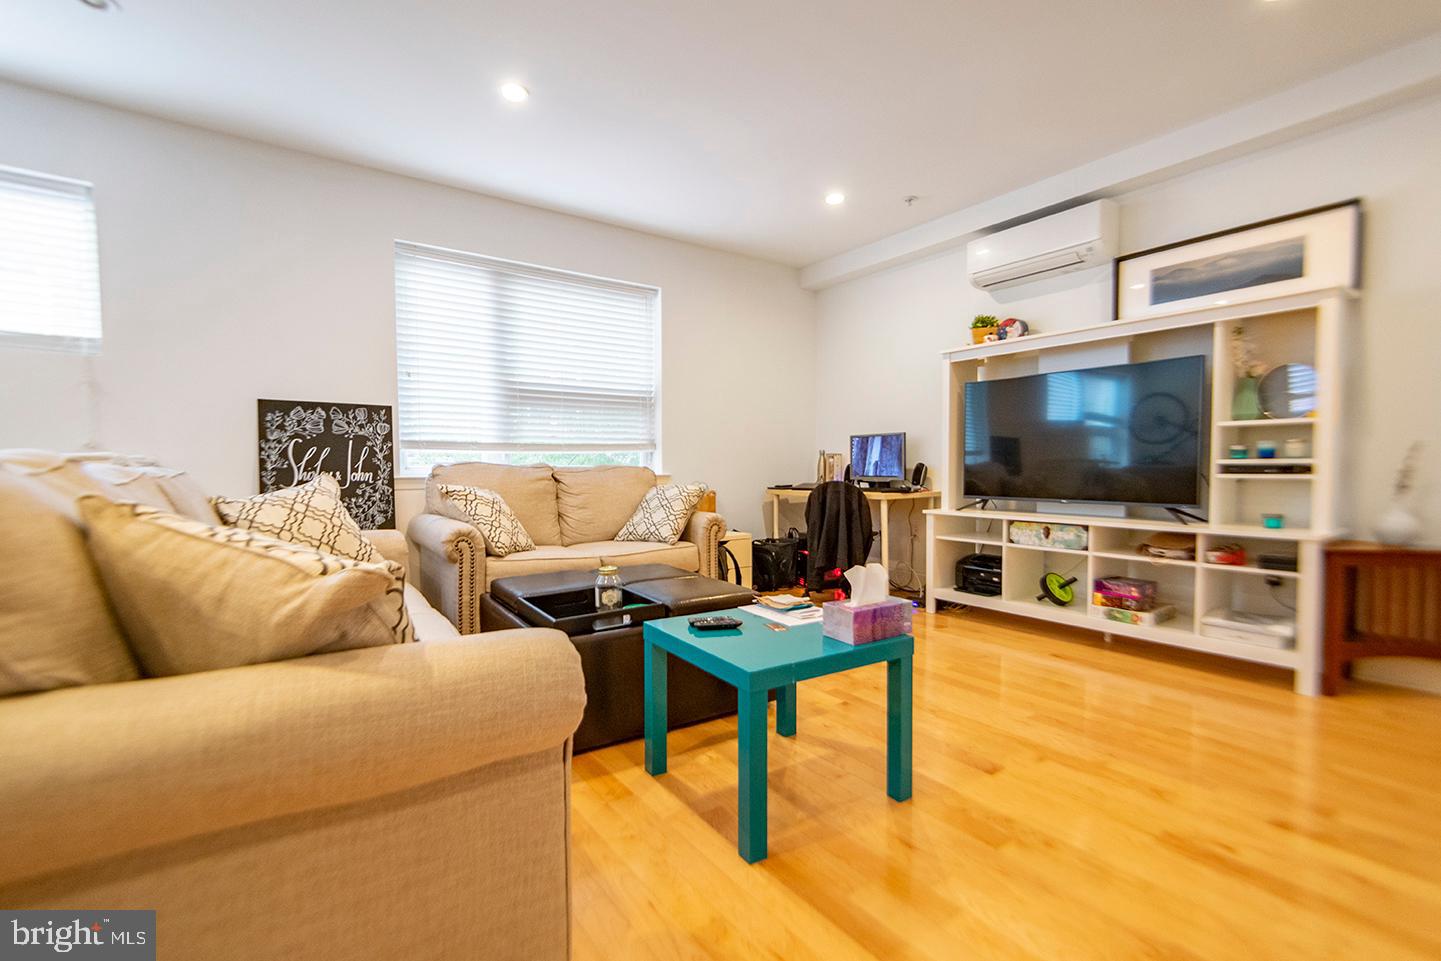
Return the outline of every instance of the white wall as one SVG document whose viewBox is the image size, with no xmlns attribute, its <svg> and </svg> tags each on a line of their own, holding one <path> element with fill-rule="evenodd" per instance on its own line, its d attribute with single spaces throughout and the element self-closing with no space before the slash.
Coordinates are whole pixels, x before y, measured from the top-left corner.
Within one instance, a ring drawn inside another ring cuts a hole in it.
<svg viewBox="0 0 1441 961">
<path fill-rule="evenodd" d="M 0 446 L 75 448 L 91 440 L 104 448 L 149 453 L 190 470 L 214 490 L 245 494 L 256 489 L 256 399 L 271 398 L 394 404 L 395 393 L 392 242 L 399 238 L 659 286 L 663 289 L 662 468 L 680 479 L 703 480 L 717 489 L 721 508 L 735 525 L 759 531 L 763 486 L 781 477 L 805 477 L 812 469 L 813 295 L 800 289 L 793 269 L 181 125 L 0 82 L 0 164 L 92 181 L 95 186 L 101 257 L 105 349 L 94 362 L 99 419 L 92 428 L 81 360 L 57 354 L 0 349 Z"/>
<path fill-rule="evenodd" d="M 1356 534 L 1368 537 L 1372 522 L 1388 502 L 1395 470 L 1411 441 L 1425 442 L 1416 504 L 1424 520 L 1426 541 L 1441 544 L 1441 442 L 1433 423 L 1441 411 L 1441 155 L 1441 97 L 1401 106 L 1309 137 L 1179 177 L 1121 197 L 1122 250 L 1137 250 L 1355 196 L 1364 198 L 1366 212 L 1362 317 L 1352 341 L 1359 389 L 1351 397 L 1353 430 L 1348 449 L 1356 488 L 1342 493 L 1353 500 Z M 970 340 L 967 324 L 977 312 L 1022 317 L 1038 332 L 1097 324 L 1110 318 L 1110 270 L 1096 270 L 1010 291 L 1011 303 L 1001 303 L 968 285 L 963 249 L 828 288 L 819 294 L 817 365 L 822 384 L 832 383 L 826 372 L 848 368 L 865 374 L 832 391 L 818 411 L 817 445 L 840 451 L 852 431 L 908 430 L 911 458 L 940 465 L 945 451 L 941 350 Z"/>
<path fill-rule="evenodd" d="M 1365 533 L 1387 501 L 1397 466 L 1411 441 L 1425 441 L 1419 505 L 1430 542 L 1441 543 L 1441 443 L 1429 421 L 1441 413 L 1441 268 L 1441 98 L 1432 98 L 1120 197 L 1123 250 L 1136 250 L 1354 196 L 1363 197 L 1366 211 L 1362 320 L 1352 341 L 1360 388 L 1349 399 L 1359 424 L 1350 448 L 1360 486 L 1349 493 L 1355 500 L 1358 532 Z M 1110 269 L 1094 270 L 1008 291 L 1012 302 L 1002 303 L 969 285 L 963 249 L 834 286 L 819 293 L 817 365 L 822 385 L 836 383 L 817 413 L 817 445 L 841 451 L 850 432 L 906 429 L 911 459 L 939 465 L 945 453 L 941 349 L 969 342 L 968 322 L 977 312 L 1022 317 L 1038 332 L 1093 325 L 1110 319 Z M 825 372 L 847 368 L 865 376 L 834 382 Z"/>
</svg>

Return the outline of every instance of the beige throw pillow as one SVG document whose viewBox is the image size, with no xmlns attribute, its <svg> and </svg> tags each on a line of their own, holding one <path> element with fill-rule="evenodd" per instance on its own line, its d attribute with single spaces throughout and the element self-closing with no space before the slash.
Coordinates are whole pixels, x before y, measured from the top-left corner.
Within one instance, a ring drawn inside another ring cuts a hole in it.
<svg viewBox="0 0 1441 961">
<path fill-rule="evenodd" d="M 0 590 L 0 696 L 71 686 L 133 680 L 141 675 L 112 614 L 79 527 L 51 501 L 51 493 L 0 466 Z"/>
<path fill-rule="evenodd" d="M 410 642 L 414 633 L 403 601 L 404 569 L 391 562 L 368 563 L 339 557 L 243 529 L 208 525 L 140 505 L 116 503 L 96 495 L 78 501 L 88 532 L 89 547 L 121 625 L 144 671 L 151 676 L 183 674 L 356 648 Z"/>
<path fill-rule="evenodd" d="M 534 541 L 504 499 L 495 491 L 465 486 L 441 484 L 438 488 L 442 498 L 450 503 L 464 519 L 475 526 L 482 534 L 488 555 L 502 557 L 512 553 L 536 549 Z"/>
<path fill-rule="evenodd" d="M 332 474 L 320 474 L 304 484 L 243 499 L 216 497 L 211 501 L 225 524 L 263 534 L 296 544 L 315 548 L 325 553 L 367 562 L 378 562 L 383 559 L 342 504 L 339 483 Z"/>
<path fill-rule="evenodd" d="M 676 544 L 698 502 L 708 488 L 703 484 L 671 484 L 658 486 L 648 491 L 631 517 L 616 536 L 614 540 Z"/>
<path fill-rule="evenodd" d="M 649 468 L 628 466 L 609 465 L 583 468 L 554 468 L 562 543 L 566 545 L 613 540 L 648 492 L 656 486 L 656 475 Z"/>
<path fill-rule="evenodd" d="M 51 451 L 12 449 L 0 451 L 0 467 L 39 486 L 68 517 L 77 518 L 73 502 L 83 494 L 98 494 L 118 501 L 142 503 L 208 523 L 217 523 L 217 516 L 209 501 L 209 497 L 195 480 L 184 472 L 161 466 L 144 457 L 103 452 L 61 453 Z"/>
<path fill-rule="evenodd" d="M 536 545 L 560 545 L 564 543 L 558 520 L 557 485 L 549 465 L 516 466 L 477 462 L 434 466 L 426 485 L 426 511 L 461 520 L 467 520 L 438 489 L 443 485 L 477 488 L 496 492 L 520 521 Z"/>
</svg>

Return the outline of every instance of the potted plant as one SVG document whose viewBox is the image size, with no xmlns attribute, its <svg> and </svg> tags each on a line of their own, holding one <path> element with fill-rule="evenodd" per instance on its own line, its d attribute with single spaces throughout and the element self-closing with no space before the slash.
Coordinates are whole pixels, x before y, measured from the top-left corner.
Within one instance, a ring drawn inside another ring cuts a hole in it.
<svg viewBox="0 0 1441 961">
<path fill-rule="evenodd" d="M 985 342 L 987 336 L 998 333 L 999 319 L 993 315 L 980 314 L 976 316 L 970 325 L 973 343 L 978 344 Z"/>
</svg>

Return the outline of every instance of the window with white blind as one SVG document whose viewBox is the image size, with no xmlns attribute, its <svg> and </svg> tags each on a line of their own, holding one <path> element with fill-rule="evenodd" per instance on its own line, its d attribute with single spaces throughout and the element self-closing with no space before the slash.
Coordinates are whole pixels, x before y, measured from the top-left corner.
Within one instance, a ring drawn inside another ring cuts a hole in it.
<svg viewBox="0 0 1441 961">
<path fill-rule="evenodd" d="M 30 347 L 93 354 L 100 350 L 101 320 L 97 227 L 90 184 L 6 168 L 0 168 L 0 346 Z"/>
<path fill-rule="evenodd" d="M 649 287 L 398 241 L 395 250 L 398 381 L 398 442 L 402 473 L 422 473 L 433 464 L 464 460 L 581 465 L 614 463 L 654 465 L 657 442 L 657 383 L 660 291 Z"/>
</svg>

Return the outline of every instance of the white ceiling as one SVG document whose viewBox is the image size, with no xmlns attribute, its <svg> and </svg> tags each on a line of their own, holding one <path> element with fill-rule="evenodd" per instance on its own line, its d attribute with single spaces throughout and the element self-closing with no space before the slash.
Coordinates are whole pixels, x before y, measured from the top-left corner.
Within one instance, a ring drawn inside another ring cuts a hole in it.
<svg viewBox="0 0 1441 961">
<path fill-rule="evenodd" d="M 1441 29 L 1441 4 L 1433 0 L 909 0 L 536 0 L 506 4 L 477 0 L 123 0 L 121 12 L 94 12 L 77 0 L 5 0 L 0 5 L 0 76 L 261 139 L 795 265 L 811 263 L 1223 111 Z M 533 99 L 520 109 L 501 102 L 496 87 L 510 77 L 529 85 Z M 827 208 L 821 197 L 833 187 L 846 191 L 847 204 Z"/>
</svg>

